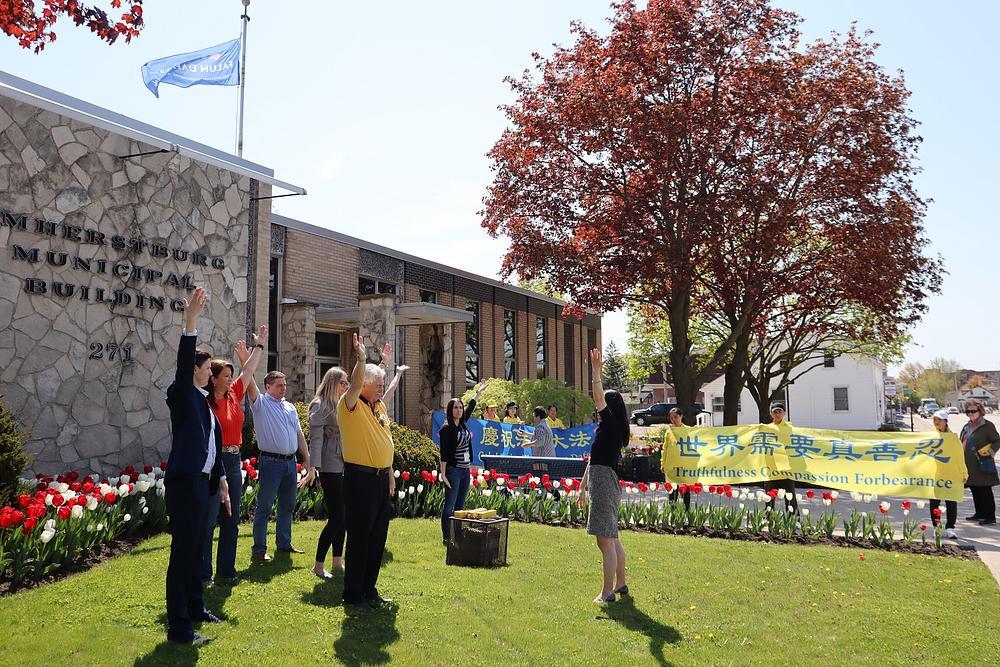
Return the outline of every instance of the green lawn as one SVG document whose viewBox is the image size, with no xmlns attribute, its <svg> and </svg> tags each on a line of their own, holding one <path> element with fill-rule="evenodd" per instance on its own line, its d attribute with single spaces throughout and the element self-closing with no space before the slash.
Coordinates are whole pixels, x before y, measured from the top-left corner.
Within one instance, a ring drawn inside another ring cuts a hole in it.
<svg viewBox="0 0 1000 667">
<path fill-rule="evenodd" d="M 1000 664 L 1000 591 L 984 564 L 954 559 L 839 548 L 775 545 L 624 532 L 633 598 L 599 607 L 590 602 L 599 589 L 599 552 L 583 530 L 512 523 L 508 567 L 491 571 L 445 566 L 437 521 L 395 520 L 379 588 L 397 604 L 361 617 L 346 617 L 340 603 L 341 579 L 324 584 L 310 573 L 312 553 L 251 568 L 251 579 L 231 589 L 216 587 L 206 591 L 209 607 L 229 618 L 226 623 L 202 629 L 214 642 L 200 649 L 174 646 L 164 641 L 164 581 L 169 539 L 165 534 L 141 544 L 129 554 L 57 583 L 0 599 L 0 626 L 8 631 L 0 646 L 0 665 L 180 665 L 304 665 L 321 663 L 442 665 L 647 664 L 707 665 L 778 664 L 974 665 Z M 307 521 L 294 526 L 295 544 L 309 551 L 314 547 L 321 524 Z M 239 567 L 249 566 L 250 525 L 242 527 Z"/>
</svg>

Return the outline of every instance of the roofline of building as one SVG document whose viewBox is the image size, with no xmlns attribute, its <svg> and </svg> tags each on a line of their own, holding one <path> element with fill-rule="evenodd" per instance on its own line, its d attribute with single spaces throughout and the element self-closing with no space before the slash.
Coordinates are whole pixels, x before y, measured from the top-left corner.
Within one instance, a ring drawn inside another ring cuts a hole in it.
<svg viewBox="0 0 1000 667">
<path fill-rule="evenodd" d="M 171 132 L 37 84 L 0 70 L 0 94 L 69 118 L 110 131 L 170 152 L 176 152 L 201 162 L 205 162 L 297 194 L 307 194 L 304 188 L 275 179 L 272 169 Z"/>
<path fill-rule="evenodd" d="M 539 300 L 562 306 L 567 302 L 563 300 L 496 280 L 405 253 L 336 231 L 277 214 L 272 214 L 272 223 L 299 231 L 338 241 L 345 244 L 385 255 L 396 259 L 431 268 Z"/>
</svg>

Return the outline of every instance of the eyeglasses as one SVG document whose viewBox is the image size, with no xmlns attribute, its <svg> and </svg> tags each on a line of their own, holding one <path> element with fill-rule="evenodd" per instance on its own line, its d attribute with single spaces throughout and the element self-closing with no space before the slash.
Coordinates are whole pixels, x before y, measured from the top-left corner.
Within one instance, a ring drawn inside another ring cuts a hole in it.
<svg viewBox="0 0 1000 667">
<path fill-rule="evenodd" d="M 342 380 L 338 382 L 340 386 L 350 386 L 350 382 L 345 380 Z"/>
<path fill-rule="evenodd" d="M 966 409 L 965 412 L 965 414 L 975 414 L 979 412 L 979 410 L 977 409 Z"/>
</svg>

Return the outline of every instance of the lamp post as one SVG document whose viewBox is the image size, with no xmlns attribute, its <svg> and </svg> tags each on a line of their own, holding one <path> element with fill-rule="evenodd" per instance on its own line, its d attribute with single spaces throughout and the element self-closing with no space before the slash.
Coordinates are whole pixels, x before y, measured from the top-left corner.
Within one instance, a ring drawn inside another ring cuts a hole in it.
<svg viewBox="0 0 1000 667">
<path fill-rule="evenodd" d="M 246 75 L 246 51 L 247 27 L 250 19 L 248 15 L 248 7 L 251 0 L 241 0 L 244 8 L 244 11 L 241 17 L 242 23 L 241 48 L 241 62 L 239 96 L 238 125 L 237 154 L 241 158 L 243 154 L 243 135 L 244 113 L 244 106 Z"/>
</svg>

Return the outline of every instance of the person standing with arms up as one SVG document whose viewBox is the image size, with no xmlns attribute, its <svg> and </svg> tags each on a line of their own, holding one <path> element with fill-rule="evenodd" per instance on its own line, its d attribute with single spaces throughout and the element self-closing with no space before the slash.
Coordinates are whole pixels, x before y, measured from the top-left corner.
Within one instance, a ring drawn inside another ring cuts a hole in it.
<svg viewBox="0 0 1000 667">
<path fill-rule="evenodd" d="M 221 455 L 229 489 L 231 515 L 219 515 L 220 503 L 217 495 L 212 497 L 209 508 L 201 576 L 206 584 L 213 583 L 212 572 L 213 539 L 216 525 L 220 527 L 216 567 L 216 574 L 220 583 L 235 584 L 238 580 L 235 563 L 236 559 L 242 489 L 241 451 L 244 414 L 241 404 L 248 378 L 254 375 L 264 349 L 263 341 L 267 340 L 267 327 L 263 324 L 254 336 L 252 352 L 241 339 L 237 344 L 234 351 L 242 366 L 240 375 L 234 379 L 235 369 L 232 363 L 223 359 L 212 359 L 211 364 L 211 374 L 208 387 L 208 402 L 222 429 Z"/>
<path fill-rule="evenodd" d="M 342 557 L 345 537 L 344 470 L 341 435 L 337 419 L 337 408 L 339 401 L 349 387 L 347 372 L 337 366 L 326 371 L 308 408 L 310 431 L 310 460 L 317 468 L 327 514 L 327 521 L 319 537 L 313 573 L 322 579 L 330 579 L 334 576 L 325 569 L 325 560 L 328 550 L 333 549 L 333 570 L 343 571 Z"/>
<path fill-rule="evenodd" d="M 587 523 L 587 532 L 595 537 L 602 556 L 603 584 L 600 594 L 594 599 L 595 603 L 614 602 L 616 594 L 629 595 L 629 590 L 626 581 L 626 554 L 618 535 L 618 521 L 621 492 L 616 470 L 624 449 L 630 438 L 629 416 L 621 394 L 613 390 L 604 390 L 601 378 L 602 358 L 600 349 L 590 350 L 594 402 L 600 418 L 588 463 L 581 481 L 582 490 L 578 498 L 579 507 L 584 508 L 589 494 L 590 506 Z"/>
<path fill-rule="evenodd" d="M 385 371 L 376 365 L 366 363 L 367 351 L 362 339 L 355 333 L 353 341 L 356 359 L 348 390 L 338 403 L 337 417 L 341 433 L 344 463 L 344 492 L 346 516 L 346 559 L 343 596 L 345 606 L 353 610 L 370 610 L 374 606 L 388 603 L 392 600 L 382 596 L 376 588 L 393 506 L 392 498 L 395 492 L 395 481 L 393 469 L 394 448 L 387 411 L 381 400 L 385 384 Z"/>
<path fill-rule="evenodd" d="M 470 482 L 470 470 L 472 462 L 472 435 L 467 425 L 468 418 L 473 414 L 479 398 L 489 381 L 478 383 L 474 396 L 465 407 L 460 398 L 453 398 L 448 401 L 446 412 L 446 422 L 439 431 L 440 453 L 440 478 L 445 487 L 445 500 L 442 508 L 441 523 L 443 544 L 448 545 L 450 519 L 455 510 L 463 510 Z"/>
<path fill-rule="evenodd" d="M 190 301 L 182 299 L 185 323 L 180 337 L 175 378 L 167 390 L 166 398 L 171 420 L 171 448 L 164 477 L 165 499 L 171 537 L 170 553 L 166 577 L 167 637 L 172 642 L 201 645 L 210 641 L 194 631 L 193 624 L 200 622 L 217 623 L 221 620 L 204 607 L 203 588 L 199 570 L 207 526 L 209 497 L 217 490 L 227 515 L 231 515 L 229 492 L 222 460 L 218 453 L 222 440 L 222 431 L 209 406 L 205 387 L 211 375 L 210 353 L 196 349 L 197 321 L 207 302 L 207 296 L 203 288 L 195 288 Z"/>
</svg>

